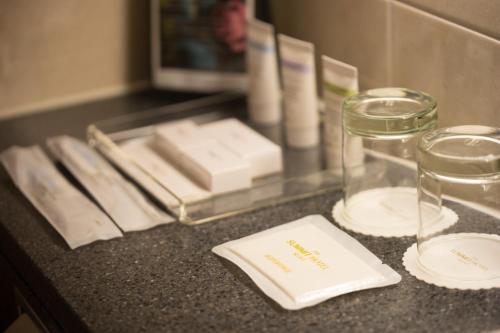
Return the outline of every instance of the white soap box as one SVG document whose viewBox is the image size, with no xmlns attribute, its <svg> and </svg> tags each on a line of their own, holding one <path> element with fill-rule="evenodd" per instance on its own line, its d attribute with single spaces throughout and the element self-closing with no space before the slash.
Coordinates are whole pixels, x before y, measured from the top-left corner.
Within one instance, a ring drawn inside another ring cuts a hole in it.
<svg viewBox="0 0 500 333">
<path fill-rule="evenodd" d="M 209 137 L 202 132 L 197 124 L 189 120 L 182 120 L 156 126 L 154 133 L 154 144 L 157 149 L 166 155 L 167 158 L 173 162 L 178 164 L 181 154 L 183 150 L 211 143 L 217 141 L 214 139 Z"/>
<path fill-rule="evenodd" d="M 216 139 L 240 157 L 245 160 L 250 164 L 252 178 L 255 178 L 282 171 L 283 167 L 281 147 L 258 133 L 235 118 L 229 118 L 200 126 L 202 130 L 208 137 Z"/>
<path fill-rule="evenodd" d="M 251 187 L 250 165 L 233 152 L 227 148 L 214 138 L 211 137 L 192 121 L 186 120 L 171 123 L 159 126 L 155 129 L 154 138 L 154 143 L 157 150 L 161 152 L 172 162 L 199 184 L 214 194 L 218 194 L 245 189 Z"/>
<path fill-rule="evenodd" d="M 251 187 L 251 179 L 273 173 L 280 172 L 283 168 L 281 148 L 269 140 L 234 118 L 230 118 L 199 126 L 188 120 L 175 122 L 159 126 L 155 129 L 154 140 L 155 147 L 164 154 L 171 161 L 176 164 L 202 186 L 216 194 L 244 189 Z"/>
<path fill-rule="evenodd" d="M 250 165 L 223 145 L 217 142 L 210 142 L 204 145 L 188 148 L 183 150 L 180 158 L 180 163 L 183 167 L 184 171 L 197 181 L 204 187 L 211 190 L 212 193 L 217 194 L 239 190 L 251 187 Z"/>
</svg>

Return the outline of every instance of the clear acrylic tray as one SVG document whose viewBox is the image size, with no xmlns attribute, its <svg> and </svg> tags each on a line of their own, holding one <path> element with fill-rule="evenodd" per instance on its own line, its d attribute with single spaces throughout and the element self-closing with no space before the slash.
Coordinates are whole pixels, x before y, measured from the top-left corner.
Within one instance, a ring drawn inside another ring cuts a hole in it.
<svg viewBox="0 0 500 333">
<path fill-rule="evenodd" d="M 258 126 L 247 121 L 244 96 L 228 93 L 224 93 L 141 112 L 134 113 L 97 122 L 89 126 L 87 131 L 89 144 L 99 151 L 123 171 L 119 166 L 123 163 L 132 163 L 145 177 L 154 182 L 175 199 L 177 203 L 165 208 L 177 217 L 180 222 L 186 224 L 197 224 L 254 210 L 260 208 L 312 196 L 341 188 L 342 177 L 326 168 L 324 145 L 309 149 L 301 150 L 286 148 L 282 126 Z M 155 125 L 175 120 L 188 119 L 200 124 L 231 117 L 237 118 L 282 147 L 284 166 L 284 172 L 256 179 L 254 179 L 250 189 L 214 196 L 206 200 L 189 203 L 184 202 L 170 189 L 164 186 L 137 163 L 119 145 L 127 140 L 145 138 L 152 135 Z M 153 194 L 147 193 L 156 201 Z"/>
</svg>

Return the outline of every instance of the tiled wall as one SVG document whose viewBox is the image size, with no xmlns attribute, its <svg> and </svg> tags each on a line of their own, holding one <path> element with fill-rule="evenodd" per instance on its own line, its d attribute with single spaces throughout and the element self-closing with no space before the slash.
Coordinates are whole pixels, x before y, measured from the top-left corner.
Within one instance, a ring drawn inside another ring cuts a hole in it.
<svg viewBox="0 0 500 333">
<path fill-rule="evenodd" d="M 500 0 L 270 0 L 274 22 L 278 31 L 313 42 L 317 48 L 317 60 L 319 66 L 319 55 L 326 54 L 359 67 L 361 87 L 400 86 L 423 90 L 439 98 L 441 126 L 465 123 L 488 124 L 500 127 Z M 119 93 L 149 80 L 148 1 L 138 0 L 95 0 L 41 1 L 18 0 L 14 1 L 0 1 L 0 118 L 28 111 Z"/>
<path fill-rule="evenodd" d="M 316 45 L 318 66 L 320 54 L 325 54 L 359 67 L 361 89 L 383 86 L 401 86 L 425 91 L 438 98 L 441 127 L 466 123 L 500 126 L 500 1 L 492 0 L 342 0 L 271 0 L 272 12 L 277 31 L 312 42 Z"/>
<path fill-rule="evenodd" d="M 149 44 L 148 1 L 142 0 L 46 0 L 42 1 L 22 0 L 0 0 L 0 118 L 34 110 L 38 110 L 121 93 L 146 84 L 149 79 Z"/>
</svg>

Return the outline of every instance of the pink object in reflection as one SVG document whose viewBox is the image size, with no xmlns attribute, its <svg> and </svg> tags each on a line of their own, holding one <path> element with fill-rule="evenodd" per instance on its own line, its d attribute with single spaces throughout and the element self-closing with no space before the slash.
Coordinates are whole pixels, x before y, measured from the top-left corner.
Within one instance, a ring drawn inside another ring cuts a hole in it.
<svg viewBox="0 0 500 333">
<path fill-rule="evenodd" d="M 240 0 L 230 0 L 218 6 L 214 11 L 215 20 L 214 25 L 215 33 L 232 51 L 237 53 L 245 50 L 245 4 Z"/>
</svg>

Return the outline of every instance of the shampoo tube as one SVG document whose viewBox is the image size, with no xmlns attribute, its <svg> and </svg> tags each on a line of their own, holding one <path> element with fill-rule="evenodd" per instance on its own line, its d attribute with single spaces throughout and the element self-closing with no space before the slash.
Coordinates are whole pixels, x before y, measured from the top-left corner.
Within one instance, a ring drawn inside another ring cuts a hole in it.
<svg viewBox="0 0 500 333">
<path fill-rule="evenodd" d="M 313 44 L 280 34 L 278 36 L 280 51 L 281 67 L 284 89 L 285 123 L 287 143 L 290 147 L 301 148 L 305 148 L 316 146 L 319 142 L 319 124 L 318 105 L 316 90 L 315 68 L 314 55 L 314 48 Z"/>
<path fill-rule="evenodd" d="M 342 103 L 345 98 L 358 93 L 358 68 L 323 55 L 322 57 L 323 81 L 323 97 L 325 105 L 325 113 L 324 140 L 326 145 L 327 157 L 327 166 L 331 169 L 341 170 L 342 166 Z M 360 153 L 350 155 L 355 157 L 356 161 L 346 161 L 349 163 L 356 163 L 364 157 L 362 143 L 360 140 L 345 149 L 356 150 Z"/>
<path fill-rule="evenodd" d="M 270 125 L 279 123 L 281 120 L 281 98 L 274 32 L 274 27 L 270 24 L 254 19 L 247 21 L 247 65 L 249 77 L 249 90 L 248 103 L 249 113 L 251 121 L 260 124 Z"/>
</svg>

